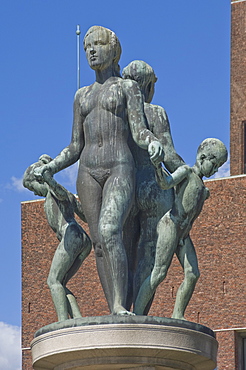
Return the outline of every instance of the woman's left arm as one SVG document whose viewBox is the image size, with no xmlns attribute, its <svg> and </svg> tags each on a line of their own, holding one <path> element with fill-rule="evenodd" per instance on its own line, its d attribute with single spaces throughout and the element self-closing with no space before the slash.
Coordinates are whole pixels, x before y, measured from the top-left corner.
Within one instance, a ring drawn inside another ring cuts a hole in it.
<svg viewBox="0 0 246 370">
<path fill-rule="evenodd" d="M 133 138 L 137 145 L 146 150 L 147 150 L 150 144 L 153 146 L 153 159 L 163 159 L 163 150 L 161 144 L 151 131 L 147 128 L 147 124 L 146 119 L 144 112 L 144 104 L 142 95 L 138 85 L 136 81 L 130 80 L 123 80 L 122 82 L 127 104 L 128 121 Z"/>
</svg>

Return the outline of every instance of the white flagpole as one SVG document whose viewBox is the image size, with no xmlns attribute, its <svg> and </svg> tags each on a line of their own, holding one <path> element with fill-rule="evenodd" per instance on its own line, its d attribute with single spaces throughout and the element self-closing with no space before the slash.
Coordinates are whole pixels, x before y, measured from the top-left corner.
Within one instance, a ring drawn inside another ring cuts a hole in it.
<svg viewBox="0 0 246 370">
<path fill-rule="evenodd" d="M 80 27 L 81 26 L 77 25 L 76 36 L 77 34 L 77 89 L 81 88 L 80 87 L 80 33 L 81 35 Z"/>
</svg>

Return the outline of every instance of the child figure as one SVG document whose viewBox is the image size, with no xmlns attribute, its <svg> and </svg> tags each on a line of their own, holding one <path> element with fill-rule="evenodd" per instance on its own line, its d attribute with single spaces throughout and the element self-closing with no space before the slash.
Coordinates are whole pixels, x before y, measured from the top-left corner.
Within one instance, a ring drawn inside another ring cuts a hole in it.
<svg viewBox="0 0 246 370">
<path fill-rule="evenodd" d="M 184 280 L 178 290 L 172 318 L 184 320 L 184 312 L 190 300 L 199 276 L 199 272 L 197 258 L 194 246 L 189 235 L 193 223 L 200 213 L 202 209 L 204 202 L 209 196 L 209 191 L 205 186 L 202 180 L 203 176 L 210 177 L 215 173 L 222 164 L 226 162 L 228 154 L 225 145 L 218 139 L 211 138 L 203 141 L 198 148 L 196 161 L 195 165 L 191 168 L 186 165 L 180 167 L 170 175 L 162 168 L 162 163 L 158 162 L 153 163 L 156 168 L 156 176 L 158 184 L 163 189 L 168 189 L 175 186 L 175 199 L 172 209 L 165 214 L 158 223 L 157 230 L 158 235 L 154 268 L 151 273 L 145 280 L 140 289 L 134 308 L 134 312 L 139 315 L 143 314 L 145 306 L 154 293 L 157 287 L 165 278 L 175 252 L 184 271 Z"/>
<path fill-rule="evenodd" d="M 69 316 L 72 318 L 82 317 L 75 298 L 73 294 L 66 286 L 67 283 L 77 271 L 86 257 L 87 257 L 91 250 L 91 242 L 89 237 L 82 228 L 76 221 L 74 217 L 74 212 L 84 221 L 86 221 L 80 203 L 75 196 L 55 181 L 47 170 L 43 175 L 44 183 L 38 182 L 35 176 L 35 169 L 48 163 L 53 159 L 49 156 L 45 154 L 39 158 L 39 161 L 28 167 L 24 175 L 23 181 L 23 185 L 37 195 L 46 197 L 44 205 L 45 213 L 50 227 L 52 228 L 60 242 L 54 255 L 47 281 L 59 321 L 67 320 Z"/>
</svg>

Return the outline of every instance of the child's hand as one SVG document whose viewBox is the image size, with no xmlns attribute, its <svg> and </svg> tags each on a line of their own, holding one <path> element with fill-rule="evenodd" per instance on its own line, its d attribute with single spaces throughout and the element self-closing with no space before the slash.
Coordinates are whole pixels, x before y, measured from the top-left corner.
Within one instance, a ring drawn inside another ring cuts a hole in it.
<svg viewBox="0 0 246 370">
<path fill-rule="evenodd" d="M 188 174 L 192 172 L 192 168 L 191 167 L 187 165 L 184 165 L 180 167 L 183 168 L 184 171 Z"/>
<path fill-rule="evenodd" d="M 46 165 L 44 165 L 39 167 L 34 170 L 34 175 L 36 179 L 39 183 L 44 183 L 45 179 L 44 181 L 44 176 L 43 176 L 45 172 L 45 171 L 49 171 L 49 167 Z"/>
<path fill-rule="evenodd" d="M 51 184 L 49 183 L 53 184 L 54 180 L 52 175 L 50 171 L 46 169 L 47 170 L 43 171 L 43 175 L 42 175 L 45 182 L 49 185 Z"/>
</svg>

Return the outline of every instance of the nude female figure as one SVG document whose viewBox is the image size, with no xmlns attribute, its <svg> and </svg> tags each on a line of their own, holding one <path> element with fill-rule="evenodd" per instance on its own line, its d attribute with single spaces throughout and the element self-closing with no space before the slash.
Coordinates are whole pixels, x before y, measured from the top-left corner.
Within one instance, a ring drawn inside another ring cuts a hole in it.
<svg viewBox="0 0 246 370">
<path fill-rule="evenodd" d="M 133 285 L 133 292 L 129 293 L 128 300 L 131 305 L 131 294 L 133 294 L 133 303 L 135 300 L 139 290 L 143 282 L 152 271 L 154 264 L 157 235 L 156 229 L 158 223 L 161 218 L 172 206 L 174 199 L 173 189 L 164 190 L 159 187 L 156 181 L 154 167 L 151 162 L 148 153 L 130 140 L 129 144 L 136 164 L 136 196 L 135 205 L 125 226 L 126 236 L 129 241 L 127 245 L 132 247 L 128 249 L 131 275 L 130 278 L 134 280 Z M 164 152 L 164 162 L 167 168 L 172 172 L 185 163 L 181 157 L 176 153 L 172 139 L 169 121 L 166 112 L 161 106 L 150 104 L 154 94 L 154 87 L 157 80 L 154 70 L 150 65 L 143 61 L 139 60 L 135 60 L 122 70 L 122 74 L 123 78 L 133 80 L 137 82 L 143 95 L 144 105 L 144 110 L 150 131 L 156 136 L 163 146 Z M 150 307 L 150 302 L 144 310 L 144 314 L 147 314 Z M 132 265 L 136 259 L 135 266 Z"/>
<path fill-rule="evenodd" d="M 72 318 L 77 318 L 82 317 L 76 300 L 72 292 L 65 286 L 78 270 L 84 260 L 89 254 L 91 250 L 91 243 L 90 239 L 86 233 L 76 221 L 74 217 L 74 212 L 84 221 L 86 221 L 79 202 L 75 196 L 55 181 L 48 171 L 43 173 L 44 182 L 40 183 L 37 181 L 34 173 L 36 169 L 50 162 L 53 159 L 47 155 L 42 155 L 37 162 L 28 167 L 24 174 L 23 185 L 37 195 L 45 197 L 44 207 L 47 220 L 60 242 L 55 252 L 51 265 L 49 275 L 47 281 L 59 321 L 67 320 L 69 316 Z"/>
<path fill-rule="evenodd" d="M 75 95 L 74 106 L 74 118 L 71 143 L 51 162 L 43 167 L 37 176 L 42 177 L 42 173 L 46 170 L 53 174 L 80 160 L 77 182 L 77 190 L 90 231 L 90 235 L 95 248 L 98 272 L 111 313 L 116 314 L 131 314 L 125 309 L 126 302 L 128 270 L 126 253 L 122 238 L 123 225 L 131 207 L 135 189 L 135 167 L 132 155 L 127 142 L 128 138 L 131 134 L 135 142 L 144 149 L 152 148 L 154 159 L 162 158 L 162 147 L 155 137 L 147 128 L 143 108 L 142 96 L 136 81 L 124 80 L 120 77 L 118 63 L 121 52 L 119 40 L 111 30 L 98 26 L 89 28 L 84 38 L 84 47 L 89 65 L 95 72 L 96 80 L 92 85 L 79 89 Z"/>
</svg>

